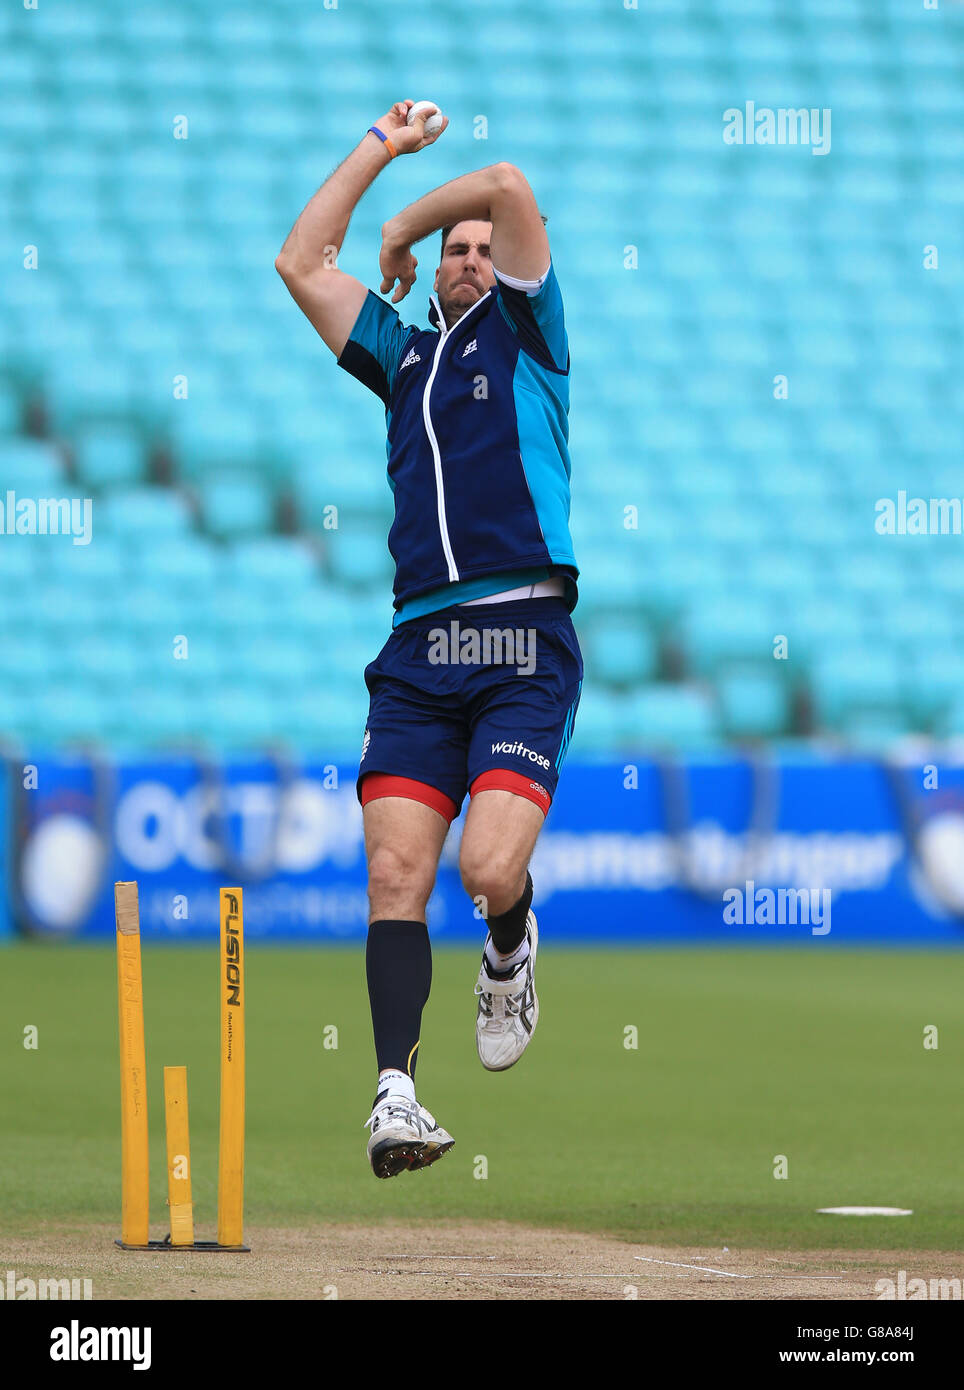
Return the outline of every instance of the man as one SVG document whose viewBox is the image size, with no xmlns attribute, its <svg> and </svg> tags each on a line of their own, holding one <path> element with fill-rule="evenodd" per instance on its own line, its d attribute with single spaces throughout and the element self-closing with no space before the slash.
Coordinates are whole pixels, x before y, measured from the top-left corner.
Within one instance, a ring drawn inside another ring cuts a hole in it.
<svg viewBox="0 0 964 1390">
<path fill-rule="evenodd" d="M 396 563 L 393 633 L 365 675 L 371 699 L 358 780 L 367 854 L 370 913 L 366 966 L 379 1072 L 367 1156 L 379 1178 L 428 1166 L 454 1145 L 452 1138 L 416 1100 L 414 1081 L 421 1017 L 431 983 L 431 951 L 425 917 L 447 831 L 470 792 L 459 855 L 461 880 L 489 927 L 477 983 L 476 1045 L 483 1067 L 503 1071 L 519 1060 L 539 1019 L 534 980 L 537 934 L 528 864 L 567 750 L 581 690 L 583 663 L 570 618 L 578 574 L 569 534 L 568 343 L 545 227 L 529 184 L 515 167 L 501 163 L 466 175 L 428 193 L 383 226 L 381 292 L 398 304 L 417 279 L 412 244 L 441 229 L 443 241 L 426 330 L 403 325 L 396 310 L 334 265 L 354 209 L 371 182 L 395 157 L 420 151 L 440 136 L 424 132 L 431 106 L 407 125 L 410 99 L 393 105 L 306 205 L 275 263 L 291 294 L 343 367 L 376 393 L 385 405 L 395 517 L 388 544 Z"/>
</svg>

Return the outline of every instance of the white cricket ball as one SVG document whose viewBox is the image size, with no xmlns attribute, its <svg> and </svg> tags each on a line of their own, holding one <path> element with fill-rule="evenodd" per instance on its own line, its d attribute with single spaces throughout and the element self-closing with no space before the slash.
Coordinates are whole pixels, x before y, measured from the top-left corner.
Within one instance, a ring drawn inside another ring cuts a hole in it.
<svg viewBox="0 0 964 1390">
<path fill-rule="evenodd" d="M 415 102 L 408 112 L 407 123 L 410 126 L 414 125 L 416 116 L 426 109 L 436 107 L 436 113 L 426 119 L 424 129 L 427 135 L 435 134 L 441 127 L 443 123 L 443 115 L 434 102 L 422 100 Z"/>
</svg>

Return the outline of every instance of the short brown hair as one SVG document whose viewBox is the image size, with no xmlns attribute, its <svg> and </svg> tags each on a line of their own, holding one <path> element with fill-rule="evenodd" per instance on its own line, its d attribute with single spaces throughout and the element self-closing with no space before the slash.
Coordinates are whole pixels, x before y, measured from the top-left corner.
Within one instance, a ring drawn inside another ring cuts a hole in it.
<svg viewBox="0 0 964 1390">
<path fill-rule="evenodd" d="M 444 256 L 444 252 L 447 239 L 456 224 L 452 224 L 442 228 L 441 237 L 442 235 L 440 254 Z M 540 214 L 544 226 L 547 224 L 547 216 Z"/>
</svg>

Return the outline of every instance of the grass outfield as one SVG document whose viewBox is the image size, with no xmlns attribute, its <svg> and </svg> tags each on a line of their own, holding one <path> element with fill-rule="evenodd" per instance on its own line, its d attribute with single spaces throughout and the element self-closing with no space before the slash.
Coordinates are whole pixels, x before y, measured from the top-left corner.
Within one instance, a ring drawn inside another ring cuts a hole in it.
<svg viewBox="0 0 964 1390">
<path fill-rule="evenodd" d="M 248 945 L 247 1221 L 252 1225 L 298 1226 L 301 1222 L 500 1218 L 534 1225 L 609 1232 L 633 1241 L 780 1248 L 962 1248 L 961 1000 L 964 995 L 964 954 L 849 952 L 815 946 L 805 951 L 543 950 L 539 962 L 540 1026 L 520 1066 L 499 1076 L 483 1072 L 474 1050 L 476 951 L 438 950 L 418 1066 L 420 1097 L 456 1138 L 456 1148 L 430 1171 L 377 1182 L 366 1165 L 364 1128 L 375 1087 L 362 950 L 288 950 Z M 114 948 L 18 945 L 0 950 L 0 1114 L 3 1118 L 3 1194 L 0 1237 L 41 1235 L 119 1219 L 119 1103 Z M 189 1073 L 195 1213 L 200 1237 L 211 1236 L 216 1202 L 218 1010 L 216 946 L 144 948 L 151 1125 L 152 1236 L 165 1234 L 162 1065 L 185 1063 Z M 846 1204 L 911 1207 L 910 1219 L 816 1216 L 816 1207 Z M 940 1048 L 924 1050 L 924 1027 L 939 1027 Z M 28 1024 L 40 1030 L 37 1050 L 21 1046 Z M 323 1047 L 325 1026 L 338 1027 L 338 1049 Z M 775 1156 L 787 1157 L 788 1179 L 772 1176 Z M 624 1028 L 638 1028 L 638 1050 L 624 1048 Z M 488 1161 L 488 1179 L 475 1178 L 480 1155 Z"/>
</svg>

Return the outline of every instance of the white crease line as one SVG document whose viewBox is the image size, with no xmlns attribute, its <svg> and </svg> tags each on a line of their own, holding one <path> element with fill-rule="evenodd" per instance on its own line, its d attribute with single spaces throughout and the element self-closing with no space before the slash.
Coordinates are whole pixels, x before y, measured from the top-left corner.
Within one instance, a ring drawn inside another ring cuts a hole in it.
<svg viewBox="0 0 964 1390">
<path fill-rule="evenodd" d="M 658 1260 L 650 1257 L 633 1256 L 636 1260 L 712 1273 L 726 1277 L 749 1279 L 760 1278 L 784 1279 L 825 1280 L 839 1281 L 847 1276 L 820 1276 L 773 1274 L 764 1274 L 748 1275 L 724 1271 L 706 1266 Z"/>
<path fill-rule="evenodd" d="M 769 1279 L 775 1279 L 792 1280 L 796 1279 L 808 1281 L 821 1280 L 839 1281 L 847 1276 L 817 1276 L 785 1274 L 775 1274 L 759 1273 L 761 1274 L 734 1276 L 743 1278 L 758 1279 L 762 1278 Z"/>
<path fill-rule="evenodd" d="M 747 1279 L 753 1276 L 739 1274 L 699 1265 L 659 1260 L 649 1257 L 634 1256 L 635 1260 L 671 1266 L 690 1269 L 717 1274 L 721 1276 Z"/>
</svg>

